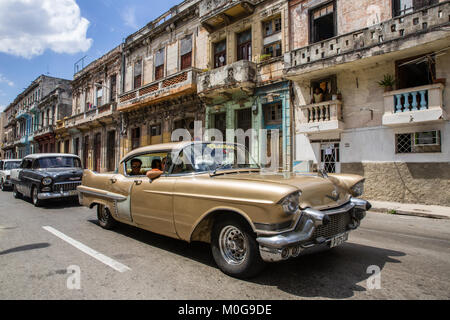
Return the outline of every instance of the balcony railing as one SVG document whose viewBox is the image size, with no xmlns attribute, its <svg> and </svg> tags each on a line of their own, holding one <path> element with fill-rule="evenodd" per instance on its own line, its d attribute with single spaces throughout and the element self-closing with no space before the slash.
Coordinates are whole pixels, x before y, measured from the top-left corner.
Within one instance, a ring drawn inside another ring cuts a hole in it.
<svg viewBox="0 0 450 320">
<path fill-rule="evenodd" d="M 285 69 L 289 75 L 290 69 L 305 67 L 310 64 L 324 59 L 331 58 L 385 44 L 391 41 L 402 39 L 414 34 L 426 32 L 437 26 L 445 25 L 449 25 L 450 6 L 450 2 L 446 1 L 405 15 L 388 20 L 376 25 L 346 34 L 337 36 L 293 51 L 285 55 Z M 342 63 L 352 61 L 351 58 L 341 59 Z M 355 56 L 354 61 L 362 57 Z M 394 50 L 399 50 L 396 46 Z M 384 48 L 385 53 L 388 48 Z"/>
<path fill-rule="evenodd" d="M 299 124 L 297 132 L 301 133 L 313 133 L 334 131 L 343 129 L 343 122 L 342 102 L 339 100 L 332 100 L 319 103 L 302 106 L 300 106 L 300 112 L 298 116 Z"/>
<path fill-rule="evenodd" d="M 243 60 L 200 74 L 197 89 L 198 94 L 202 95 L 206 95 L 210 94 L 214 95 L 218 92 L 232 91 L 237 89 L 241 89 L 245 90 L 254 88 L 256 83 L 256 64 L 249 61 Z"/>
<path fill-rule="evenodd" d="M 100 107 L 92 109 L 82 113 L 66 118 L 62 122 L 61 128 L 65 127 L 66 128 L 71 128 L 88 123 L 113 114 L 116 111 L 117 107 L 115 103 L 111 104 L 106 104 Z"/>
<path fill-rule="evenodd" d="M 411 124 L 416 122 L 420 123 L 434 121 L 440 121 L 447 117 L 443 108 L 443 95 L 444 85 L 440 83 L 399 90 L 388 92 L 384 94 L 384 109 L 383 124 L 388 126 L 392 125 Z"/>
<path fill-rule="evenodd" d="M 232 21 L 235 16 L 238 17 L 247 14 L 251 14 L 254 10 L 254 6 L 258 3 L 263 1 L 259 0 L 202 0 L 199 6 L 199 15 L 202 23 L 208 23 L 219 24 L 222 22 L 229 24 L 231 19 Z"/>
<path fill-rule="evenodd" d="M 188 69 L 158 80 L 131 91 L 129 91 L 119 96 L 119 110 L 127 109 L 127 108 L 144 103 L 150 103 L 154 101 L 159 101 L 165 97 L 170 98 L 173 94 L 182 92 L 186 90 L 196 92 L 197 78 L 197 74 L 201 71 L 195 68 Z"/>
</svg>

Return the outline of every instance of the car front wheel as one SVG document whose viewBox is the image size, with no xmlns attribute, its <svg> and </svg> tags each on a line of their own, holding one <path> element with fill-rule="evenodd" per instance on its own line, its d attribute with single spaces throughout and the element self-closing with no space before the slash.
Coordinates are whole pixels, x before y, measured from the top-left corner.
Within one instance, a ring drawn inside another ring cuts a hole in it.
<svg viewBox="0 0 450 320">
<path fill-rule="evenodd" d="M 211 247 L 213 256 L 215 261 L 219 267 L 225 274 L 238 278 L 248 278 L 256 276 L 264 267 L 265 264 L 260 255 L 259 248 L 255 235 L 247 223 L 242 220 L 234 218 L 222 218 L 215 223 L 212 230 Z"/>
<path fill-rule="evenodd" d="M 35 185 L 32 190 L 32 201 L 35 207 L 39 207 L 42 206 L 43 201 L 38 198 L 38 189 Z"/>
<path fill-rule="evenodd" d="M 112 216 L 108 208 L 103 205 L 98 205 L 97 208 L 97 214 L 99 225 L 103 228 L 108 230 L 113 229 L 116 224 L 116 222 Z"/>
<path fill-rule="evenodd" d="M 22 195 L 19 191 L 18 193 L 17 186 L 15 185 L 13 185 L 13 194 L 14 198 L 19 199 L 23 198 L 22 197 Z"/>
</svg>

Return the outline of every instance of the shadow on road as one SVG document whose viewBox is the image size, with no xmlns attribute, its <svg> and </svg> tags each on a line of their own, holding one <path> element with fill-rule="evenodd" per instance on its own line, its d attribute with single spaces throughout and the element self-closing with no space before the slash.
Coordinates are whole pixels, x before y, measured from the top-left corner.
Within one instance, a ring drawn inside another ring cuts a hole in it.
<svg viewBox="0 0 450 320">
<path fill-rule="evenodd" d="M 347 243 L 331 250 L 323 248 L 312 249 L 308 254 L 307 250 L 298 258 L 274 264 L 269 264 L 263 274 L 249 281 L 263 285 L 275 286 L 280 290 L 300 297 L 311 298 L 322 298 L 341 299 L 353 297 L 355 292 L 367 291 L 365 281 L 374 273 L 367 273 L 367 267 L 376 265 L 381 271 L 381 276 L 386 263 L 402 263 L 396 257 L 406 256 L 403 252 L 351 243 Z M 357 283 L 364 282 L 364 287 Z"/>
<path fill-rule="evenodd" d="M 111 231 L 152 246 L 168 251 L 212 267 L 217 267 L 212 256 L 209 244 L 198 242 L 194 242 L 190 244 L 186 242 L 157 234 L 135 227 L 125 224 L 120 223 Z M 90 222 L 100 227 L 97 220 L 87 220 Z"/>
<path fill-rule="evenodd" d="M 0 256 L 3 255 L 24 251 L 46 248 L 50 246 L 50 244 L 48 243 L 36 243 L 38 244 L 33 244 L 21 246 L 14 248 L 13 248 L 6 250 L 0 252 Z"/>
<path fill-rule="evenodd" d="M 386 263 L 401 263 L 401 261 L 394 258 L 405 256 L 403 252 L 353 243 L 349 242 L 331 250 L 324 247 L 320 247 L 308 250 L 297 258 L 283 262 L 268 264 L 264 271 L 257 277 L 246 281 L 266 286 L 273 286 L 285 292 L 299 297 L 310 298 L 322 298 L 343 299 L 353 297 L 355 292 L 366 291 L 366 288 L 358 284 L 367 280 L 374 273 L 367 273 L 367 267 L 372 266 L 378 266 L 381 271 L 381 277 Z M 213 259 L 209 244 L 197 242 L 189 243 L 152 233 L 129 225 L 119 224 L 113 231 L 151 246 L 157 247 L 212 267 L 218 268 Z M 98 225 L 97 220 L 87 220 L 92 223 Z"/>
</svg>

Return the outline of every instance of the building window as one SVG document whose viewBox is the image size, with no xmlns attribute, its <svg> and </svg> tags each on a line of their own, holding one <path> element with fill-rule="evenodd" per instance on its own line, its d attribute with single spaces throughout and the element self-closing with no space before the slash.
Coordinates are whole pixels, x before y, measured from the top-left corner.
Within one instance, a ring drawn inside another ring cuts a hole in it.
<svg viewBox="0 0 450 320">
<path fill-rule="evenodd" d="M 142 84 L 142 61 L 140 60 L 134 63 L 134 89 L 140 88 Z"/>
<path fill-rule="evenodd" d="M 404 60 L 396 61 L 396 67 L 397 89 L 403 89 L 412 88 L 425 85 L 432 84 L 434 79 L 436 78 L 436 72 L 435 63 L 431 63 L 428 57 L 425 55 L 423 56 L 415 57 Z"/>
<path fill-rule="evenodd" d="M 89 102 L 90 98 L 90 89 L 88 88 L 85 93 L 86 108 L 85 110 L 87 111 L 91 109 L 92 109 L 92 104 Z"/>
<path fill-rule="evenodd" d="M 272 104 L 266 106 L 264 112 L 265 110 L 265 124 L 268 125 L 280 124 L 282 120 L 282 105 L 281 101 L 276 103 Z"/>
<path fill-rule="evenodd" d="M 131 130 L 132 142 L 132 148 L 133 150 L 138 148 L 140 147 L 140 143 L 141 133 L 140 127 L 138 127 Z"/>
<path fill-rule="evenodd" d="M 337 86 L 336 75 L 322 79 L 311 81 L 311 104 L 313 104 L 332 100 L 333 95 L 337 94 Z"/>
<path fill-rule="evenodd" d="M 414 12 L 414 11 L 419 10 L 422 8 L 436 4 L 440 1 L 438 0 L 393 0 L 393 11 L 394 17 L 403 15 Z"/>
<path fill-rule="evenodd" d="M 96 106 L 98 107 L 102 106 L 103 89 L 102 85 L 103 85 L 100 81 L 99 85 L 100 85 L 97 89 L 96 102 Z"/>
<path fill-rule="evenodd" d="M 325 40 L 333 37 L 337 35 L 336 24 L 335 1 L 332 2 L 311 11 L 310 15 L 311 27 L 311 32 L 310 30 L 311 37 L 310 41 L 313 43 Z"/>
<path fill-rule="evenodd" d="M 278 57 L 282 55 L 281 45 L 281 41 L 277 41 L 277 42 L 269 44 L 264 46 L 264 55 L 267 57 Z"/>
<path fill-rule="evenodd" d="M 264 23 L 264 36 L 267 37 L 277 33 L 281 32 L 281 17 L 279 17 L 272 20 L 265 22 Z"/>
<path fill-rule="evenodd" d="M 226 40 L 224 40 L 220 42 L 214 44 L 214 68 L 218 68 L 226 65 Z"/>
<path fill-rule="evenodd" d="M 192 36 L 187 36 L 187 37 L 181 40 L 180 50 L 181 62 L 181 70 L 183 70 L 191 67 L 192 65 Z"/>
<path fill-rule="evenodd" d="M 396 153 L 400 154 L 407 153 L 426 153 L 441 152 L 441 131 L 428 131 L 426 132 L 419 132 L 400 134 L 396 134 Z"/>
<path fill-rule="evenodd" d="M 161 125 L 159 124 L 155 125 L 150 126 L 150 133 L 152 137 L 159 136 L 161 135 Z"/>
<path fill-rule="evenodd" d="M 246 60 L 250 61 L 251 60 L 252 52 L 252 41 L 251 30 L 247 30 L 237 35 L 237 55 L 238 61 L 242 60 Z"/>
<path fill-rule="evenodd" d="M 111 102 L 115 102 L 116 101 L 117 89 L 117 80 L 116 75 L 114 75 L 110 77 L 110 100 Z"/>
<path fill-rule="evenodd" d="M 165 49 L 163 48 L 159 50 L 158 50 L 155 56 L 155 80 L 158 80 L 164 77 L 164 64 L 165 58 L 164 60 Z"/>
</svg>

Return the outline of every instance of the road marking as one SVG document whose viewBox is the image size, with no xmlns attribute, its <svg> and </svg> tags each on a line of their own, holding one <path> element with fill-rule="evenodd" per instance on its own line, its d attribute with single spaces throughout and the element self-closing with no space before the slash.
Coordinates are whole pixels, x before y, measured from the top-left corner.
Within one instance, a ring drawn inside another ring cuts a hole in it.
<svg viewBox="0 0 450 320">
<path fill-rule="evenodd" d="M 130 268 L 92 249 L 88 247 L 80 242 L 73 239 L 69 237 L 55 229 L 49 226 L 44 226 L 42 228 L 75 247 L 81 251 L 89 255 L 103 263 L 120 272 L 125 272 L 131 270 Z"/>
</svg>

